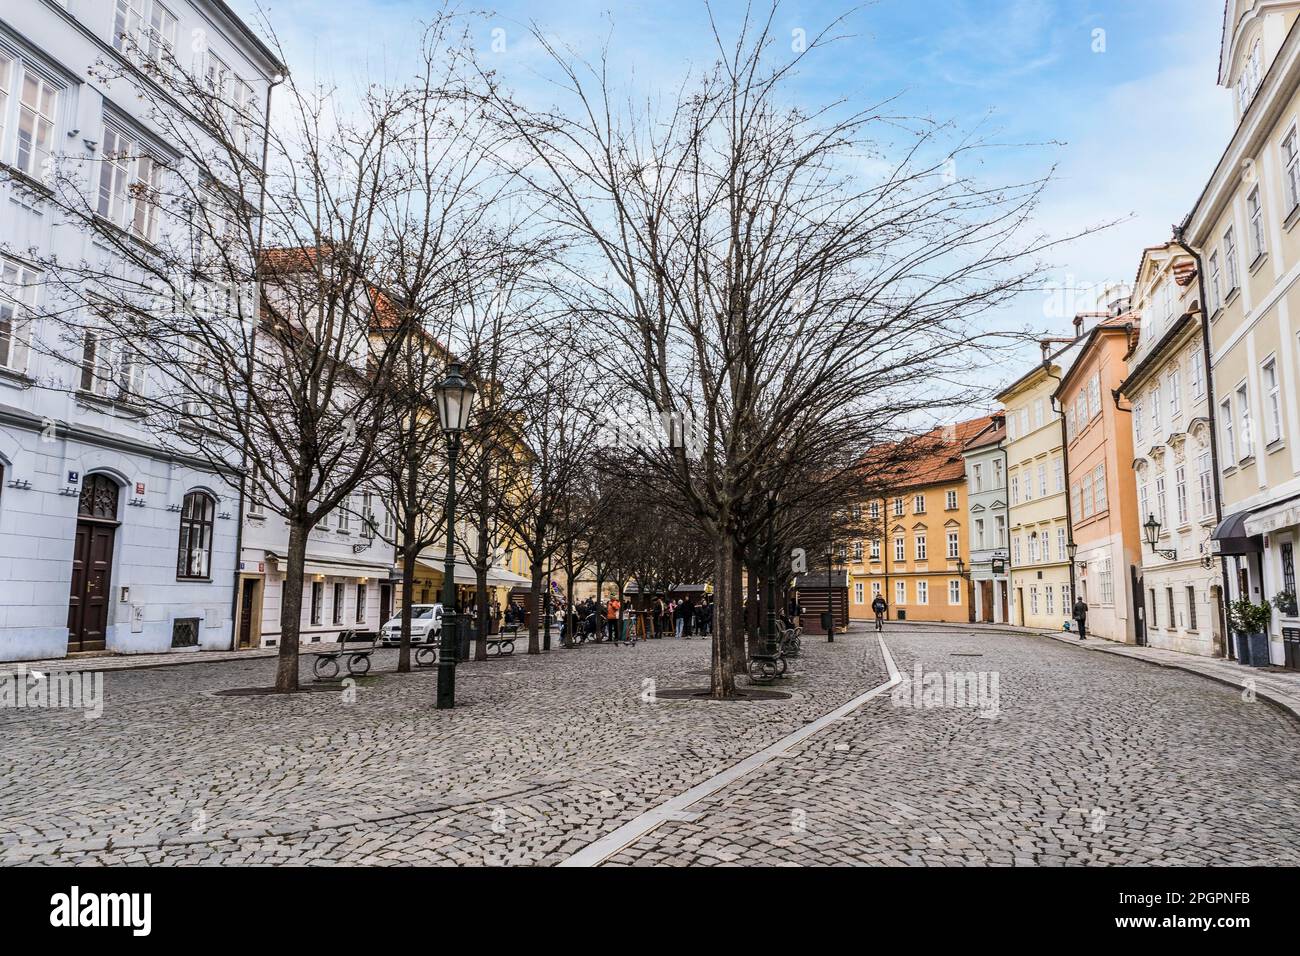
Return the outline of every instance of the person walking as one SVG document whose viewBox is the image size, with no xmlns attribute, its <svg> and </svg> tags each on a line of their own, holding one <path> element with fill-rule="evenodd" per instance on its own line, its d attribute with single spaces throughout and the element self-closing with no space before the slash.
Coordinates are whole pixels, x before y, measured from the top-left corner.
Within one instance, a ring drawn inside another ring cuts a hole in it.
<svg viewBox="0 0 1300 956">
<path fill-rule="evenodd" d="M 663 620 L 665 612 L 665 605 L 662 597 L 657 597 L 653 605 L 652 615 L 653 617 L 653 634 L 654 638 L 660 638 L 662 631 Z"/>
<path fill-rule="evenodd" d="M 676 637 L 681 640 L 685 635 L 687 620 L 689 613 L 689 604 L 684 600 L 679 600 L 676 604 L 673 613 Z"/>
<path fill-rule="evenodd" d="M 793 627 L 798 627 L 801 622 L 802 608 L 800 604 L 796 592 L 789 599 L 787 610 L 787 616 Z"/>
<path fill-rule="evenodd" d="M 1077 624 L 1079 637 L 1079 641 L 1086 639 L 1086 625 L 1088 610 L 1086 603 L 1080 595 L 1076 600 L 1073 606 L 1072 615 Z"/>
<path fill-rule="evenodd" d="M 881 594 L 877 594 L 873 600 L 871 607 L 875 615 L 876 627 L 877 631 L 883 630 L 883 621 L 887 611 L 887 605 Z"/>
</svg>

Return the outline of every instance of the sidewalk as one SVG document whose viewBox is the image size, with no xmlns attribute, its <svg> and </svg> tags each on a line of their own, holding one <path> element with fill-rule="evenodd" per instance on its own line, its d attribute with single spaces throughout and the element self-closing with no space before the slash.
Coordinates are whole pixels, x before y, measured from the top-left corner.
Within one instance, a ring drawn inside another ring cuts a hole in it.
<svg viewBox="0 0 1300 956">
<path fill-rule="evenodd" d="M 1207 658 L 1165 649 L 1121 644 L 1098 638 L 1090 638 L 1080 641 L 1075 633 L 1000 624 L 967 624 L 909 621 L 905 622 L 890 622 L 886 629 L 902 627 L 960 629 L 968 631 L 993 631 L 1051 638 L 1072 646 L 1126 657 L 1163 667 L 1177 668 L 1239 689 L 1281 707 L 1300 720 L 1300 671 L 1289 671 L 1277 667 L 1254 668 L 1218 658 Z"/>
<path fill-rule="evenodd" d="M 53 659 L 0 662 L 0 675 L 14 675 L 22 668 L 26 672 L 50 672 L 61 673 L 71 671 L 86 672 L 139 669 L 180 665 L 274 657 L 280 652 L 277 646 L 239 650 L 211 651 L 191 650 L 149 654 L 110 654 L 82 657 L 69 657 Z M 302 644 L 299 649 L 300 655 L 321 650 L 325 645 L 321 643 Z"/>
</svg>

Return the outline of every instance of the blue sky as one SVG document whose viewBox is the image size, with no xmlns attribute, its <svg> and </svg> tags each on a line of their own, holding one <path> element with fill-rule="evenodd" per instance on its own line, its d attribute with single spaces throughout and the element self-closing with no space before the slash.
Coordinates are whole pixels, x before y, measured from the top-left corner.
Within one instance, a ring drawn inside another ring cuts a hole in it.
<svg viewBox="0 0 1300 956">
<path fill-rule="evenodd" d="M 1038 224 L 1051 235 L 1073 234 L 1103 221 L 1124 220 L 1121 224 L 1060 249 L 1046 284 L 1055 289 L 1132 280 L 1143 247 L 1164 241 L 1195 200 L 1231 134 L 1231 95 L 1215 84 L 1223 5 L 1221 0 L 874 0 L 853 11 L 841 31 L 851 35 L 813 57 L 797 80 L 797 95 L 813 100 L 848 97 L 871 101 L 901 92 L 903 111 L 980 129 L 986 139 L 1008 144 L 1045 144 L 1004 148 L 991 155 L 980 174 L 1011 181 L 1038 176 L 1057 166 Z M 607 36 L 613 56 L 639 87 L 671 86 L 687 69 L 707 63 L 712 49 L 703 6 L 699 0 L 527 2 L 503 0 L 485 20 L 481 48 L 505 81 L 544 96 L 536 70 L 539 60 L 523 29 L 528 20 L 583 52 L 593 53 Z M 251 22 L 260 6 L 285 44 L 292 70 L 349 84 L 400 74 L 418 35 L 417 22 L 434 8 L 433 0 L 229 0 Z M 998 322 L 1059 334 L 1070 324 L 1059 312 L 1092 304 L 1055 297 L 1052 313 L 1045 294 L 1027 296 Z M 784 3 L 778 16 L 785 32 L 801 28 L 811 33 L 851 6 L 847 3 L 805 0 Z M 721 17 L 735 16 L 739 3 L 715 3 Z M 493 29 L 500 27 L 506 50 L 492 52 Z"/>
</svg>

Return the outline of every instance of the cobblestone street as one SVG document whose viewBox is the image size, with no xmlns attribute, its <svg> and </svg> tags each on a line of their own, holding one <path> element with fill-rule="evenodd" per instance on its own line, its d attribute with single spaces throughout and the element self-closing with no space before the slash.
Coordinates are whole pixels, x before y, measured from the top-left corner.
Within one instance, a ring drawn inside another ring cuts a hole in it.
<svg viewBox="0 0 1300 956">
<path fill-rule="evenodd" d="M 597 646 L 462 665 L 455 712 L 433 709 L 434 674 L 392 675 L 396 652 L 382 652 L 350 702 L 340 691 L 284 697 L 214 697 L 214 690 L 269 685 L 275 664 L 267 658 L 106 672 L 104 716 L 89 721 L 76 711 L 0 711 L 5 743 L 0 786 L 0 863 L 552 864 L 889 679 L 874 634 L 853 632 L 828 645 L 812 640 L 781 686 L 790 700 L 735 703 L 652 699 L 654 690 L 707 684 L 708 645 L 704 640 L 647 642 L 632 648 Z M 608 860 L 610 864 L 669 864 L 1300 863 L 1300 731 L 1290 716 L 1203 678 L 1029 636 L 908 628 L 884 635 L 899 670 L 996 672 L 999 707 L 995 720 L 970 707 L 901 708 L 885 693 L 691 807 L 687 819 L 669 819 Z"/>
</svg>

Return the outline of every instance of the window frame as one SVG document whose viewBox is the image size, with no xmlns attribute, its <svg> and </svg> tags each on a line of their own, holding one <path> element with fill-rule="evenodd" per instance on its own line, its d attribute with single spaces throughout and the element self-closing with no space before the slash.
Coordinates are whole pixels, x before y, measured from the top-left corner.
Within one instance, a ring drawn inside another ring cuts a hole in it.
<svg viewBox="0 0 1300 956">
<path fill-rule="evenodd" d="M 212 557 L 214 545 L 217 499 L 208 491 L 201 489 L 193 489 L 184 495 L 179 518 L 177 546 L 177 569 L 176 580 L 181 581 L 212 581 Z M 204 512 L 195 516 L 190 502 L 202 500 L 207 506 Z M 194 564 L 196 549 L 202 554 L 201 568 L 196 570 Z M 195 528 L 200 532 L 200 545 L 198 550 L 193 545 Z"/>
</svg>

